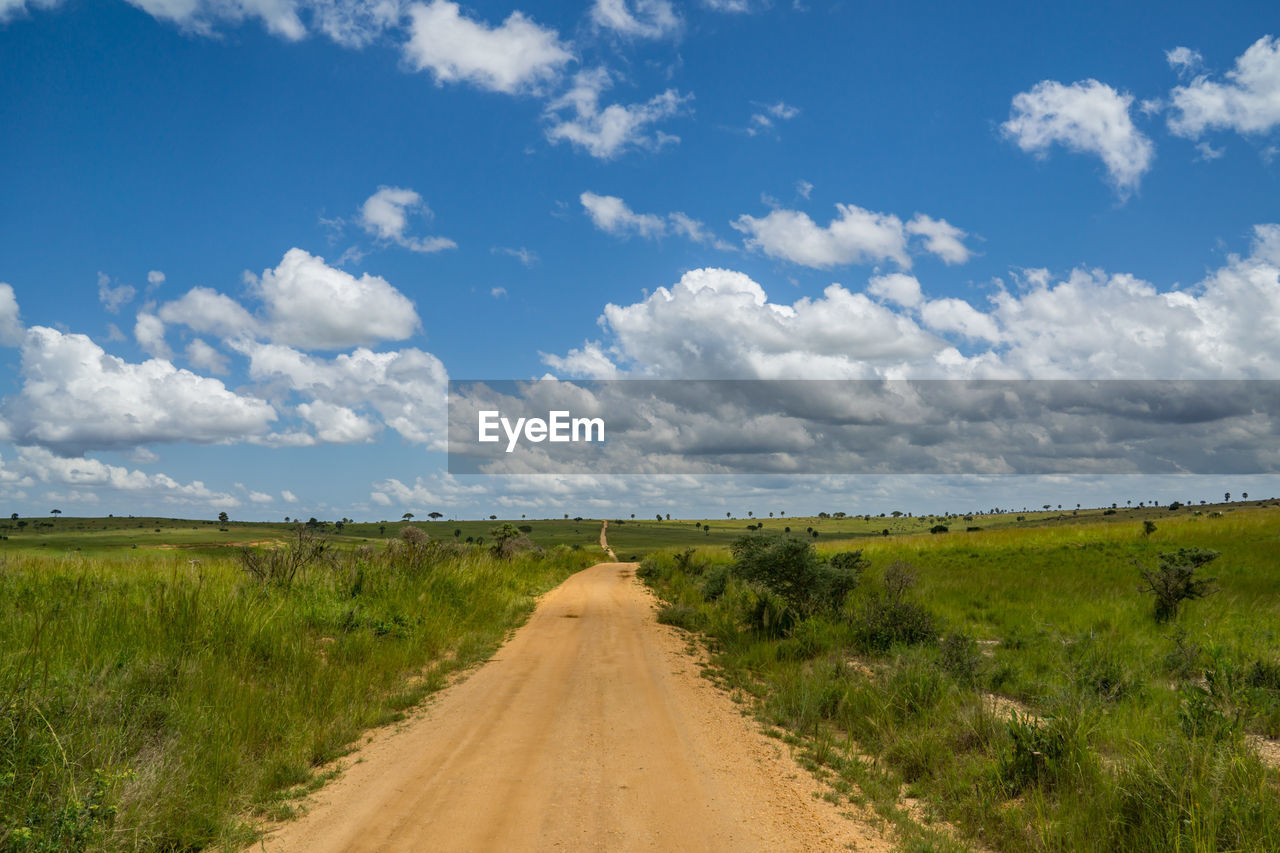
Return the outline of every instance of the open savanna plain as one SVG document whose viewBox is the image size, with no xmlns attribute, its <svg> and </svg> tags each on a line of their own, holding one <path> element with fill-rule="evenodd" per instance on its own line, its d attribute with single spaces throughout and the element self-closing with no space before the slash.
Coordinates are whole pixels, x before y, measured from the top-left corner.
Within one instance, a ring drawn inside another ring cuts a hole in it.
<svg viewBox="0 0 1280 853">
<path fill-rule="evenodd" d="M 536 599 L 600 555 L 565 547 L 498 557 L 488 547 L 434 541 L 419 534 L 368 543 L 353 535 L 322 539 L 319 531 L 260 525 L 222 525 L 152 519 L 61 519 L 0 542 L 0 851 L 233 849 L 252 839 L 262 818 L 288 816 L 294 796 L 324 781 L 326 764 L 352 747 L 364 729 L 393 721 L 445 682 L 449 674 L 486 658 L 532 610 Z"/>
<path fill-rule="evenodd" d="M 1280 569 L 1280 507 L 1269 501 L 1204 507 L 1057 510 L 951 518 L 888 516 L 688 520 L 609 518 L 608 544 L 662 599 L 657 620 L 682 628 L 691 659 L 818 777 L 805 784 L 901 850 L 1280 850 Z M 600 519 L 427 520 L 298 524 L 117 517 L 0 520 L 0 851 L 234 849 L 299 811 L 373 727 L 402 719 L 459 672 L 490 658 L 545 594 L 603 557 Z M 1219 552 L 1197 572 L 1215 578 L 1216 593 L 1183 602 L 1173 619 L 1157 622 L 1141 574 L 1184 547 Z M 838 566 L 845 583 L 813 590 L 756 571 L 773 551 L 741 547 L 743 536 L 767 543 L 790 541 L 811 567 Z M 503 689 L 491 664 L 473 691 Z M 609 597 L 636 582 L 607 570 Z M 543 627 L 593 624 L 548 613 Z M 679 849 L 679 827 L 667 825 L 668 848 Z M 703 726 L 726 725 L 709 710 Z"/>
<path fill-rule="evenodd" d="M 791 549 L 786 571 L 760 570 L 760 556 L 787 551 L 746 547 L 669 550 L 648 556 L 639 572 L 667 602 L 658 619 L 687 628 L 706 643 L 718 681 L 744 698 L 768 727 L 800 748 L 835 800 L 866 804 L 899 829 L 906 848 L 1084 851 L 1272 851 L 1280 849 L 1280 569 L 1280 505 L 1256 503 L 1190 509 L 1096 512 L 972 531 L 817 542 L 805 559 L 818 584 L 840 566 L 846 581 L 835 600 L 823 601 L 801 586 L 804 545 Z M 1204 598 L 1184 600 L 1173 618 L 1158 622 L 1142 575 L 1182 549 L 1210 550 L 1220 555 L 1196 569 L 1195 578 L 1217 578 Z M 860 548 L 861 558 L 836 556 Z M 922 823 L 938 833 L 919 835 Z"/>
</svg>

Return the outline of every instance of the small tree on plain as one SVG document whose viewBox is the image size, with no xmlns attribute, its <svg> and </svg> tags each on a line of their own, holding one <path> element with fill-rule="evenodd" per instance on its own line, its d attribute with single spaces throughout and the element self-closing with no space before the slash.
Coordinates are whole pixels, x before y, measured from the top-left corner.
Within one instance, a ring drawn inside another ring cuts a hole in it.
<svg viewBox="0 0 1280 853">
<path fill-rule="evenodd" d="M 407 512 L 402 515 L 402 520 L 406 522 L 414 518 L 414 514 L 410 512 Z"/>
<path fill-rule="evenodd" d="M 223 511 L 218 514 L 218 521 L 224 524 L 229 521 L 229 517 L 227 512 Z"/>
<path fill-rule="evenodd" d="M 1167 622 L 1175 619 L 1182 601 L 1202 598 L 1218 591 L 1215 578 L 1196 577 L 1197 569 L 1219 557 L 1221 552 L 1197 548 L 1181 548 L 1177 552 L 1159 554 L 1157 569 L 1141 571 L 1144 584 L 1139 590 L 1152 594 L 1155 598 L 1154 616 L 1158 622 Z"/>
</svg>

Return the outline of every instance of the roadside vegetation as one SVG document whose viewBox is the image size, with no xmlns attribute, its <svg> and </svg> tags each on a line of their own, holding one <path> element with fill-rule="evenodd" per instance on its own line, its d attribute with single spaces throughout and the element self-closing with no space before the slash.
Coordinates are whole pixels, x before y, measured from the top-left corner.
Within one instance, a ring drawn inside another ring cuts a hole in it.
<svg viewBox="0 0 1280 853">
<path fill-rule="evenodd" d="M 658 620 L 694 631 L 706 641 L 716 679 L 750 703 L 769 731 L 795 744 L 812 770 L 829 783 L 829 798 L 869 806 L 897 828 L 900 849 L 916 851 L 978 847 L 1003 851 L 1275 851 L 1280 846 L 1280 507 L 1270 504 L 1213 512 L 1165 510 L 1154 525 L 1094 517 L 1058 524 L 825 543 L 801 532 L 747 531 L 727 548 L 671 549 L 645 558 L 640 573 L 664 601 Z"/>
<path fill-rule="evenodd" d="M 536 596 L 598 559 L 598 549 L 535 548 L 516 526 L 488 526 L 484 545 L 432 538 L 416 526 L 397 525 L 398 536 L 367 544 L 326 538 L 316 526 L 294 525 L 269 544 L 208 550 L 108 547 L 114 537 L 138 537 L 137 521 L 53 519 L 62 548 L 16 547 L 30 530 L 9 537 L 0 558 L 0 851 L 232 849 L 252 841 L 258 822 L 289 815 L 295 797 L 323 783 L 326 764 L 354 747 L 364 729 L 393 721 L 444 682 L 450 673 L 484 659 L 531 610 Z M 72 526 L 79 523 L 86 549 L 79 552 Z"/>
</svg>

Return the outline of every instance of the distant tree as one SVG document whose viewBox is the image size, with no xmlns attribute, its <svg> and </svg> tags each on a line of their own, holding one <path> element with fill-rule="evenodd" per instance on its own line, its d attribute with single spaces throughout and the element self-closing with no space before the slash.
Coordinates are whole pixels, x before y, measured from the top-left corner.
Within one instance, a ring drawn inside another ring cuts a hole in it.
<svg viewBox="0 0 1280 853">
<path fill-rule="evenodd" d="M 774 512 L 770 511 L 772 512 L 769 512 L 769 517 L 774 517 Z"/>
<path fill-rule="evenodd" d="M 635 513 L 631 513 L 630 516 L 631 520 L 635 518 Z"/>
<path fill-rule="evenodd" d="M 286 523 L 290 521 L 290 517 L 285 515 L 284 520 Z"/>
<path fill-rule="evenodd" d="M 1046 504 L 1042 506 L 1044 510 L 1047 511 L 1051 509 L 1051 505 L 1050 504 Z"/>
<path fill-rule="evenodd" d="M 385 535 L 386 527 L 385 525 L 380 525 L 379 528 L 379 534 L 380 536 Z"/>
<path fill-rule="evenodd" d="M 218 521 L 224 524 L 228 523 L 229 519 L 228 512 L 223 511 L 218 514 Z"/>
<path fill-rule="evenodd" d="M 496 520 L 497 518 L 496 514 L 491 514 L 489 517 L 490 520 Z"/>
<path fill-rule="evenodd" d="M 753 517 L 753 512 L 752 510 L 748 510 L 747 514 L 749 518 L 750 517 Z"/>
<path fill-rule="evenodd" d="M 1148 537 L 1157 530 L 1157 525 L 1152 521 L 1148 519 L 1143 521 L 1143 536 Z"/>
<path fill-rule="evenodd" d="M 726 518 L 731 518 L 731 512 L 726 512 Z"/>
<path fill-rule="evenodd" d="M 1146 585 L 1141 590 L 1155 595 L 1155 617 L 1158 622 L 1166 622 L 1176 618 L 1180 602 L 1204 597 L 1217 591 L 1214 578 L 1198 578 L 1194 575 L 1199 568 L 1217 558 L 1220 552 L 1196 548 L 1181 548 L 1176 552 L 1159 554 L 1157 570 L 1144 570 L 1140 573 Z"/>
<path fill-rule="evenodd" d="M 890 513 L 894 518 L 898 518 L 902 517 L 904 513 L 898 510 L 895 510 Z"/>
<path fill-rule="evenodd" d="M 58 516 L 63 512 L 59 509 L 55 508 L 50 510 L 50 513 L 54 515 L 56 517 Z"/>
<path fill-rule="evenodd" d="M 1231 493 L 1227 491 L 1224 495 L 1224 502 L 1230 502 L 1231 498 Z"/>
<path fill-rule="evenodd" d="M 19 514 L 15 512 L 11 514 L 11 520 L 17 521 L 19 517 Z"/>
<path fill-rule="evenodd" d="M 666 515 L 666 520 L 668 520 L 669 521 L 671 517 L 669 512 Z"/>
<path fill-rule="evenodd" d="M 406 522 L 414 518 L 414 514 L 410 512 L 407 512 L 402 515 L 402 520 Z"/>
<path fill-rule="evenodd" d="M 443 516 L 443 514 L 437 511 L 433 511 L 428 513 L 428 517 L 433 520 L 437 520 Z"/>
<path fill-rule="evenodd" d="M 1241 495 L 1241 499 L 1244 500 L 1248 500 L 1248 493 L 1246 492 L 1242 492 Z"/>
<path fill-rule="evenodd" d="M 1131 506 L 1132 505 L 1132 501 L 1133 500 L 1129 499 L 1125 501 L 1127 506 Z"/>
<path fill-rule="evenodd" d="M 659 514 L 656 514 L 656 520 L 660 522 L 663 520 L 662 517 L 661 513 L 657 513 Z"/>
<path fill-rule="evenodd" d="M 454 529 L 453 533 L 455 540 L 459 538 L 461 534 L 461 529 Z"/>
</svg>

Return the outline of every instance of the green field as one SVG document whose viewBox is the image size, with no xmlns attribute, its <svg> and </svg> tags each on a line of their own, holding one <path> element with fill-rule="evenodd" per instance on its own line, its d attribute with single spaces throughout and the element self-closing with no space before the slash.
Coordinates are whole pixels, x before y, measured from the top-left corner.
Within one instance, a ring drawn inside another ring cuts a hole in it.
<svg viewBox="0 0 1280 853">
<path fill-rule="evenodd" d="M 829 798 L 864 803 L 893 824 L 902 851 L 963 849 L 973 842 L 995 850 L 1280 850 L 1280 773 L 1259 758 L 1258 745 L 1280 736 L 1280 504 L 1270 501 L 1199 507 L 1067 510 L 958 517 L 610 519 L 609 542 L 621 559 L 644 558 L 643 575 L 669 603 L 660 618 L 693 630 L 711 648 L 717 679 L 737 693 L 829 783 Z M 17 519 L 0 526 L 0 850 L 190 850 L 247 843 L 263 820 L 289 814 L 297 795 L 323 782 L 325 763 L 352 747 L 366 728 L 394 719 L 460 668 L 484 658 L 529 611 L 536 595 L 601 557 L 599 519 L 513 519 L 537 548 L 510 559 L 493 554 L 496 520 L 292 524 L 125 518 Z M 859 549 L 867 562 L 853 591 L 834 603 L 803 589 L 800 609 L 736 566 L 727 547 L 747 534 L 792 538 L 823 561 Z M 1202 571 L 1216 578 L 1217 593 L 1184 603 L 1175 620 L 1160 624 L 1139 582 L 1162 554 L 1190 546 L 1220 552 Z M 916 581 L 893 596 L 886 581 L 908 563 Z"/>
<path fill-rule="evenodd" d="M 537 595 L 600 558 L 600 550 L 560 548 L 501 559 L 486 548 L 411 538 L 369 544 L 351 536 L 325 540 L 268 525 L 215 525 L 147 519 L 59 519 L 50 526 L 0 542 L 0 851 L 231 849 L 251 842 L 261 820 L 290 814 L 294 796 L 323 781 L 325 764 L 348 750 L 368 727 L 389 722 L 443 684 L 449 673 L 484 659 L 531 610 Z M 276 539 L 281 547 L 253 549 L 257 561 L 243 561 L 233 541 Z"/>
<path fill-rule="evenodd" d="M 898 827 L 904 850 L 951 849 L 966 840 L 999 850 L 1103 851 L 1127 850 L 1280 850 L 1280 780 L 1274 739 L 1280 736 L 1280 506 L 1240 505 L 1034 521 L 965 533 L 903 535 L 817 544 L 817 564 L 855 546 L 867 561 L 849 598 L 805 610 L 803 597 L 781 595 L 789 576 L 763 584 L 724 548 L 662 552 L 647 559 L 641 572 L 669 603 L 659 617 L 706 638 L 721 682 L 750 699 L 763 721 L 803 748 L 813 769 L 832 783 L 830 797 L 867 804 Z M 1199 571 L 1216 579 L 1217 593 L 1183 603 L 1176 618 L 1163 624 L 1154 618 L 1154 598 L 1141 591 L 1141 571 L 1181 548 L 1211 549 L 1221 555 Z M 920 830 L 934 820 L 947 831 Z M 908 574 L 915 584 L 894 584 Z"/>
</svg>

